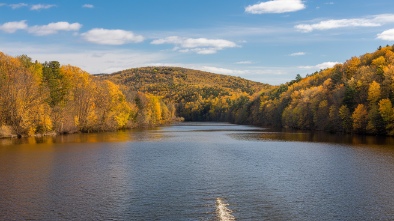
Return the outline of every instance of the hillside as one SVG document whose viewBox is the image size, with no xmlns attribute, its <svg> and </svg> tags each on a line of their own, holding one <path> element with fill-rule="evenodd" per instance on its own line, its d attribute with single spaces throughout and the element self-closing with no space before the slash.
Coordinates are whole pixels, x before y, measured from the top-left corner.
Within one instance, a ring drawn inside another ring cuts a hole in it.
<svg viewBox="0 0 394 221">
<path fill-rule="evenodd" d="M 255 82 L 238 77 L 210 73 L 196 70 L 174 67 L 145 67 L 130 69 L 107 75 L 96 75 L 98 78 L 108 80 L 120 85 L 126 93 L 132 91 L 138 91 L 151 94 L 162 97 L 166 101 L 175 103 L 178 114 L 188 120 L 206 120 L 225 121 L 229 120 L 228 112 L 231 106 L 240 99 L 244 101 L 249 100 L 253 95 L 257 95 L 263 91 L 273 87 L 266 84 Z"/>
<path fill-rule="evenodd" d="M 119 84 L 127 86 L 128 89 L 134 91 L 148 92 L 156 95 L 160 95 L 169 98 L 173 98 L 186 89 L 190 90 L 194 88 L 201 90 L 203 96 L 226 94 L 230 92 L 245 93 L 251 95 L 264 89 L 269 87 L 269 85 L 248 80 L 238 77 L 211 73 L 197 70 L 175 67 L 144 67 L 142 68 L 138 68 L 128 69 L 108 75 L 96 75 L 103 79 L 107 79 Z"/>
<path fill-rule="evenodd" d="M 248 103 L 243 113 L 244 118 L 238 118 L 236 122 L 311 130 L 323 130 L 335 132 L 378 134 L 394 135 L 394 110 L 392 106 L 394 99 L 394 45 L 384 47 L 380 47 L 374 52 L 351 58 L 342 64 L 338 64 L 333 67 L 281 85 L 274 89 L 263 93 L 257 98 Z"/>
</svg>

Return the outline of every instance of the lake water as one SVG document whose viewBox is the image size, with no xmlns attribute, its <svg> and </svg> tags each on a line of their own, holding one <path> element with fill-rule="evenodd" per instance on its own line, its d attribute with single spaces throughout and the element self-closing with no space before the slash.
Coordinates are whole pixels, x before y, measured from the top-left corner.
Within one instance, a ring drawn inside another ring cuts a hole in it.
<svg viewBox="0 0 394 221">
<path fill-rule="evenodd" d="M 392 138 L 348 136 L 337 136 L 328 134 L 284 131 L 277 132 L 254 127 L 215 123 L 184 123 L 150 130 L 138 130 L 96 134 L 79 134 L 64 136 L 14 140 L 6 139 L 0 140 L 0 220 L 331 220 L 394 220 L 394 142 Z"/>
</svg>

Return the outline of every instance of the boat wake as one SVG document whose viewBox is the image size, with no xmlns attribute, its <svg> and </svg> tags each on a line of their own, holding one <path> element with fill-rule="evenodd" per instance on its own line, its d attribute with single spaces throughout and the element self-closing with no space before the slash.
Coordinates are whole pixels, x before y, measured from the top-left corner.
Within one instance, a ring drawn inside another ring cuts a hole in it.
<svg viewBox="0 0 394 221">
<path fill-rule="evenodd" d="M 217 198 L 216 203 L 216 211 L 218 219 L 218 220 L 223 221 L 231 221 L 235 220 L 235 218 L 232 214 L 231 215 L 232 211 L 226 207 L 230 204 L 225 203 L 222 198 Z"/>
</svg>

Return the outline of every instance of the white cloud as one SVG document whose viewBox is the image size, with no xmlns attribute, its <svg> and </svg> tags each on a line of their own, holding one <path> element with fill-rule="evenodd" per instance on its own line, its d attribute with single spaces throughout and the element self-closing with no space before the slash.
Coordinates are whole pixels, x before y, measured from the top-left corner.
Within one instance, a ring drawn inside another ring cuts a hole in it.
<svg viewBox="0 0 394 221">
<path fill-rule="evenodd" d="M 349 27 L 373 27 L 380 26 L 380 24 L 366 19 L 342 19 L 338 20 L 332 20 L 322 21 L 318 23 L 314 24 L 304 24 L 296 25 L 295 28 L 303 32 L 310 32 L 314 30 L 324 30 L 340 28 Z"/>
<path fill-rule="evenodd" d="M 394 41 L 394 29 L 390 29 L 385 31 L 384 31 L 381 33 L 377 35 L 377 38 L 382 40 L 393 41 Z"/>
<path fill-rule="evenodd" d="M 253 14 L 275 13 L 281 13 L 292 12 L 301 10 L 305 8 L 305 6 L 301 0 L 272 0 L 265 2 L 261 2 L 254 5 L 250 5 L 245 8 L 245 12 Z"/>
<path fill-rule="evenodd" d="M 378 15 L 371 16 L 364 18 L 342 19 L 334 19 L 321 21 L 317 23 L 311 24 L 300 24 L 295 26 L 296 29 L 302 32 L 311 32 L 315 30 L 325 30 L 341 28 L 352 27 L 376 27 L 381 26 L 385 24 L 394 23 L 394 14 L 382 14 Z"/>
<path fill-rule="evenodd" d="M 16 9 L 24 7 L 27 7 L 29 5 L 25 3 L 19 3 L 17 4 L 12 4 L 8 5 L 13 9 Z"/>
<path fill-rule="evenodd" d="M 26 24 L 26 20 L 21 20 L 23 21 L 12 22 L 8 22 L 1 25 L 0 26 L 0 30 L 9 33 L 13 33 L 17 31 L 18 30 L 23 30 L 28 28 L 28 25 Z"/>
<path fill-rule="evenodd" d="M 336 65 L 336 64 L 340 64 L 340 62 L 324 62 L 315 66 L 320 69 L 325 69 L 330 68 Z"/>
<path fill-rule="evenodd" d="M 203 66 L 199 68 L 201 70 L 213 73 L 221 74 L 234 75 L 238 75 L 247 74 L 248 72 L 249 71 L 239 70 L 229 69 L 216 67 L 210 66 Z"/>
<path fill-rule="evenodd" d="M 56 6 L 57 5 L 49 4 L 35 4 L 36 5 L 32 5 L 30 8 L 30 10 L 35 10 L 48 9 Z"/>
<path fill-rule="evenodd" d="M 236 62 L 236 64 L 252 64 L 252 61 L 238 61 L 240 62 Z"/>
<path fill-rule="evenodd" d="M 82 34 L 82 37 L 87 41 L 93 43 L 107 45 L 121 45 L 129 43 L 138 43 L 143 41 L 144 37 L 140 35 L 136 35 L 132 32 L 130 31 L 120 30 L 116 30 L 102 29 L 96 28 Z"/>
<path fill-rule="evenodd" d="M 221 39 L 194 38 L 184 38 L 176 36 L 170 36 L 170 37 L 159 39 L 154 40 L 150 43 L 155 45 L 164 44 L 172 44 L 176 46 L 173 50 L 185 53 L 188 52 L 194 52 L 198 54 L 213 54 L 220 50 L 222 50 L 226 48 L 230 48 L 237 47 L 235 43 L 227 40 Z"/>
<path fill-rule="evenodd" d="M 302 56 L 306 54 L 305 52 L 296 52 L 289 55 L 290 56 Z"/>
<path fill-rule="evenodd" d="M 372 20 L 381 24 L 394 23 L 394 14 L 379 14 L 381 15 L 376 15 L 372 17 Z"/>
<path fill-rule="evenodd" d="M 77 23 L 59 22 L 55 22 L 57 23 L 50 23 L 47 25 L 37 26 L 33 26 L 28 29 L 28 32 L 33 34 L 36 35 L 40 36 L 54 34 L 58 33 L 60 31 L 78 31 L 82 26 L 81 24 Z"/>
<path fill-rule="evenodd" d="M 85 4 L 81 7 L 86 8 L 94 8 L 94 5 L 90 4 Z"/>
<path fill-rule="evenodd" d="M 0 3 L 0 7 L 5 6 L 7 4 L 3 3 Z"/>
<path fill-rule="evenodd" d="M 336 64 L 340 64 L 340 62 L 325 62 L 312 66 L 300 66 L 297 68 L 306 69 L 313 69 L 318 70 L 330 68 L 336 65 Z"/>
</svg>

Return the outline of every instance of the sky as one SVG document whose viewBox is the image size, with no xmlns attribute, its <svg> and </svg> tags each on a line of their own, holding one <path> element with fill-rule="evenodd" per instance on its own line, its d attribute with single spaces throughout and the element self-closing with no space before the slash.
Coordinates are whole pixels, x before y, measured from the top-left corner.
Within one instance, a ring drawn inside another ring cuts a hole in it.
<svg viewBox="0 0 394 221">
<path fill-rule="evenodd" d="M 130 68 L 150 66 L 176 66 L 236 76 L 260 82 L 276 85 L 290 81 L 299 74 L 303 77 L 316 71 L 344 62 L 352 57 L 375 51 L 379 46 L 394 45 L 394 0 L 388 0 L 236 0 L 98 0 L 10 1 L 0 0 L 0 51 L 12 56 L 25 54 L 38 62 L 55 61 L 80 67 L 91 74 L 110 73 Z"/>
</svg>

